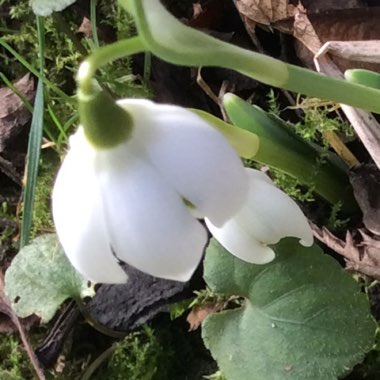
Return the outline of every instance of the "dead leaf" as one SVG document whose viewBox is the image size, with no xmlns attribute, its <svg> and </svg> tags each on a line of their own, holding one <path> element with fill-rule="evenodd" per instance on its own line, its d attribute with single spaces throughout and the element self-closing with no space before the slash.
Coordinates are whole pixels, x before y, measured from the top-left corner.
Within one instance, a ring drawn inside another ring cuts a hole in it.
<svg viewBox="0 0 380 380">
<path fill-rule="evenodd" d="M 312 223 L 311 226 L 315 237 L 337 253 L 345 258 L 346 262 L 346 270 L 360 273 L 378 280 L 380 280 L 380 237 L 375 235 L 371 235 L 359 228 L 354 240 L 354 238 L 350 231 L 347 231 L 346 236 L 346 240 L 344 241 L 335 236 L 325 227 L 320 228 Z"/>
<path fill-rule="evenodd" d="M 0 153 L 4 151 L 9 142 L 22 131 L 23 127 L 27 124 L 31 117 L 31 114 L 25 106 L 23 102 L 18 95 L 14 93 L 9 87 L 0 88 Z M 34 85 L 34 81 L 29 73 L 13 84 L 18 90 L 30 103 L 34 98 L 35 94 Z"/>
<path fill-rule="evenodd" d="M 83 17 L 82 23 L 81 24 L 78 30 L 78 32 L 83 33 L 87 38 L 91 38 L 93 34 L 92 30 L 91 21 L 87 17 Z"/>
<path fill-rule="evenodd" d="M 190 327 L 189 326 L 189 331 L 193 331 L 197 330 L 202 323 L 203 321 L 209 314 L 218 312 L 219 311 L 223 308 L 223 304 L 218 303 L 216 304 L 209 304 L 194 308 L 191 310 L 187 317 L 187 322 L 189 323 Z"/>
<path fill-rule="evenodd" d="M 23 344 L 39 380 L 47 380 L 40 366 L 38 361 L 25 333 L 25 331 L 19 319 L 12 309 L 11 304 L 7 298 L 4 292 L 4 276 L 2 272 L 0 272 L 0 313 L 5 314 L 13 324 L 14 324 L 18 331 Z"/>
<path fill-rule="evenodd" d="M 239 12 L 244 16 L 256 23 L 269 26 L 272 23 L 290 17 L 289 10 L 289 0 L 235 0 L 235 4 Z"/>
<path fill-rule="evenodd" d="M 380 237 L 380 171 L 375 165 L 367 164 L 366 165 L 362 165 L 352 170 L 349 176 L 352 187 L 353 187 L 354 195 L 363 213 L 363 222 L 367 229 Z"/>
<path fill-rule="evenodd" d="M 357 41 L 380 40 L 380 30 L 378 22 L 380 15 L 380 7 L 378 8 L 372 8 L 350 9 L 338 10 L 313 14 L 308 13 L 307 18 L 309 21 L 308 30 L 313 29 L 315 34 L 320 42 L 321 46 L 330 41 L 337 41 L 341 42 L 346 41 Z M 295 45 L 297 55 L 306 66 L 314 69 L 313 59 L 317 51 L 315 39 L 312 40 L 310 34 L 302 36 L 302 28 L 306 31 L 306 27 L 301 27 L 302 19 L 298 14 L 299 19 L 295 21 L 293 32 L 298 41 Z M 360 68 L 377 71 L 380 71 L 380 65 L 370 62 L 365 62 L 353 59 L 348 59 L 341 56 L 333 55 L 332 60 L 342 72 L 351 68 Z M 303 18 L 307 24 L 306 13 Z"/>
</svg>

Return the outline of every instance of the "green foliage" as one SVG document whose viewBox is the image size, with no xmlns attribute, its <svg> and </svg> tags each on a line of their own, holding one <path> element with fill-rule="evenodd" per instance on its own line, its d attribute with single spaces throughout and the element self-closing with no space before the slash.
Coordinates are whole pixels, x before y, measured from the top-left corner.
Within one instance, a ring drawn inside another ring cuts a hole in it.
<svg viewBox="0 0 380 380">
<path fill-rule="evenodd" d="M 96 375 L 95 379 L 122 380 L 141 380 L 166 379 L 170 378 L 168 375 L 169 366 L 167 366 L 168 359 L 173 353 L 168 350 L 168 346 L 164 349 L 151 328 L 145 327 L 143 331 L 133 333 L 128 336 L 121 342 L 116 345 L 112 356 L 107 366 Z"/>
<path fill-rule="evenodd" d="M 39 315 L 44 323 L 50 320 L 64 301 L 69 298 L 77 299 L 88 296 L 92 296 L 94 293 L 93 288 L 89 286 L 79 273 L 72 267 L 57 240 L 56 235 L 51 234 L 38 237 L 30 244 L 21 249 L 12 262 L 5 275 L 5 291 L 17 315 L 21 317 L 26 317 L 33 314 Z"/>
<path fill-rule="evenodd" d="M 31 235 L 31 240 L 41 234 L 54 232 L 54 226 L 51 213 L 51 191 L 54 183 L 56 172 L 56 166 L 55 164 L 56 158 L 49 155 L 45 154 L 40 161 L 40 169 L 36 184 L 35 195 L 35 202 L 33 212 Z"/>
<path fill-rule="evenodd" d="M 273 179 L 276 185 L 284 191 L 293 198 L 301 202 L 311 202 L 315 200 L 312 187 L 307 188 L 301 184 L 299 182 L 297 179 L 281 171 L 272 168 L 270 172 L 273 176 Z"/>
<path fill-rule="evenodd" d="M 205 376 L 204 379 L 211 380 L 227 380 L 221 371 L 217 371 L 217 372 L 209 376 Z"/>
<path fill-rule="evenodd" d="M 58 28 L 54 18 L 48 16 L 45 20 L 45 36 L 46 40 L 45 53 L 46 65 L 45 70 L 50 80 L 61 87 L 65 88 L 69 84 L 73 84 L 73 76 L 79 64 L 81 56 L 76 47 L 71 39 L 66 37 Z M 7 42 L 17 51 L 21 53 L 24 59 L 36 66 L 36 57 L 38 57 L 38 40 L 34 14 L 28 0 L 22 0 L 16 3 L 11 0 L 0 0 L 0 5 L 10 8 L 10 19 L 3 20 L 3 25 L 10 28 L 14 25 L 17 29 L 17 33 L 12 33 L 2 36 L 2 39 Z M 1 70 L 6 70 L 7 65 L 12 71 L 8 77 L 16 78 L 26 72 L 21 64 L 14 58 L 10 58 L 4 55 L 8 61 Z M 75 24 L 71 19 L 63 21 L 71 28 L 76 28 Z M 11 62 L 12 66 L 8 66 Z"/>
<path fill-rule="evenodd" d="M 207 316 L 203 324 L 203 336 L 206 346 L 210 349 L 220 368 L 229 380 L 251 379 L 270 380 L 276 379 L 333 380 L 348 373 L 354 365 L 360 362 L 373 345 L 376 326 L 370 314 L 368 299 L 350 275 L 344 272 L 335 260 L 325 254 L 316 246 L 309 248 L 302 247 L 295 239 L 285 239 L 275 246 L 276 258 L 273 262 L 265 265 L 248 264 L 234 257 L 213 240 L 207 250 L 205 264 L 205 280 L 213 291 L 230 295 L 236 295 L 246 298 L 243 307 Z"/>
<path fill-rule="evenodd" d="M 322 136 L 323 132 L 331 131 L 342 134 L 347 137 L 353 136 L 353 129 L 349 123 L 339 118 L 336 113 L 336 109 L 330 104 L 324 104 L 314 99 L 310 99 L 306 98 L 299 106 L 304 112 L 304 119 L 300 122 L 294 125 L 296 132 L 302 137 L 307 140 L 317 142 L 321 142 L 326 147 L 326 142 Z"/>
<path fill-rule="evenodd" d="M 341 214 L 342 210 L 342 206 L 340 202 L 338 202 L 338 203 L 332 206 L 329 218 L 328 219 L 326 225 L 327 228 L 334 231 L 342 231 L 347 230 L 347 225 L 350 221 L 350 219 L 348 218 L 343 218 Z"/>
<path fill-rule="evenodd" d="M 224 98 L 224 105 L 231 120 L 236 126 L 254 133 L 259 137 L 260 141 L 259 149 L 253 159 L 259 163 L 277 169 L 295 178 L 304 185 L 310 188 L 332 204 L 342 201 L 344 209 L 348 212 L 355 208 L 355 202 L 352 192 L 347 191 L 349 184 L 347 173 L 347 169 L 337 157 L 329 154 L 316 145 L 299 136 L 285 121 L 264 111 L 257 106 L 253 106 L 234 95 L 228 93 Z"/>
<path fill-rule="evenodd" d="M 32 369 L 27 356 L 23 349 L 20 347 L 20 343 L 16 337 L 9 335 L 0 335 L 0 379 L 5 380 L 21 380 L 32 379 L 34 378 Z"/>
</svg>

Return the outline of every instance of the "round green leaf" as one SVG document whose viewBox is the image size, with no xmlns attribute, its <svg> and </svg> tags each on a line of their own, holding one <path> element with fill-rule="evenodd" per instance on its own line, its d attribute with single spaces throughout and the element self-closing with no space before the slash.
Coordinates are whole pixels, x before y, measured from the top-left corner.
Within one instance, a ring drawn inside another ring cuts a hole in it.
<svg viewBox="0 0 380 380">
<path fill-rule="evenodd" d="M 12 262 L 5 275 L 5 292 L 18 316 L 22 317 L 26 317 L 33 314 L 40 316 L 43 322 L 49 321 L 54 315 L 62 303 L 69 298 L 81 298 L 94 295 L 94 289 L 90 287 L 85 279 L 72 267 L 63 251 L 54 233 L 38 237 L 30 244 L 22 248 Z"/>
<path fill-rule="evenodd" d="M 75 2 L 77 0 L 30 0 L 30 3 L 35 14 L 41 16 L 48 16 L 52 14 L 53 12 L 57 12 L 61 11 Z"/>
<path fill-rule="evenodd" d="M 351 370 L 353 366 L 362 360 L 366 352 L 370 350 L 373 344 L 376 325 L 369 312 L 369 304 L 366 295 L 360 292 L 359 286 L 349 274 L 345 273 L 334 259 L 326 255 L 316 246 L 309 248 L 302 247 L 295 239 L 283 239 L 275 248 L 277 258 L 271 263 L 264 265 L 256 265 L 245 263 L 230 254 L 213 239 L 210 244 L 205 258 L 205 278 L 208 285 L 214 292 L 244 297 L 245 301 L 241 308 L 226 311 L 208 316 L 203 324 L 203 339 L 228 380 L 271 380 L 296 379 L 303 380 L 311 379 L 331 380 L 343 375 Z"/>
</svg>

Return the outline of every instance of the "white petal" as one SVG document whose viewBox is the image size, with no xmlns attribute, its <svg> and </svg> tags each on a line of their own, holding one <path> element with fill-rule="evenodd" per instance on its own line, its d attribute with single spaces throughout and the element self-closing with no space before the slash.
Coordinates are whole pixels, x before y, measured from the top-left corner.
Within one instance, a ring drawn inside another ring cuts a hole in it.
<svg viewBox="0 0 380 380">
<path fill-rule="evenodd" d="M 53 215 L 58 236 L 66 254 L 74 267 L 86 278 L 95 282 L 112 283 L 121 283 L 126 282 L 127 276 L 118 263 L 110 248 L 102 208 L 101 200 L 94 173 L 94 152 L 84 139 L 83 133 L 80 128 L 77 133 L 71 138 L 71 148 L 64 160 L 57 177 L 52 196 L 53 204 Z"/>
<path fill-rule="evenodd" d="M 275 257 L 273 250 L 264 244 L 261 244 L 256 238 L 252 230 L 247 229 L 243 226 L 239 224 L 237 219 L 233 218 L 228 221 L 221 227 L 217 227 L 210 223 L 210 222 L 206 217 L 205 221 L 207 226 L 212 234 L 223 246 L 226 249 L 234 255 L 242 260 L 256 264 L 265 264 L 272 261 Z"/>
<path fill-rule="evenodd" d="M 313 243 L 313 237 L 311 229 L 307 220 L 300 208 L 288 195 L 276 187 L 265 174 L 259 171 L 251 169 L 246 169 L 250 178 L 250 189 L 247 203 L 238 216 L 242 223 L 254 227 L 255 235 L 259 241 L 268 244 L 274 244 L 284 237 L 297 237 L 301 239 L 300 243 L 306 246 L 311 246 Z"/>
<path fill-rule="evenodd" d="M 206 223 L 210 231 L 221 244 L 234 255 L 246 261 L 259 264 L 271 261 L 274 257 L 274 252 L 265 244 L 276 244 L 281 238 L 288 237 L 297 237 L 301 239 L 301 244 L 308 246 L 313 245 L 313 239 L 312 232 L 306 218 L 296 203 L 286 194 L 274 186 L 271 180 L 264 173 L 251 169 L 246 169 L 250 179 L 250 189 L 246 203 L 239 212 L 224 225 L 219 228 L 215 226 L 206 218 Z"/>
<path fill-rule="evenodd" d="M 218 131 L 192 112 L 176 106 L 155 104 L 149 101 L 128 99 L 118 103 L 127 108 L 133 115 L 136 126 L 135 138 L 145 150 L 145 156 L 160 172 L 177 191 L 183 197 L 190 201 L 196 208 L 199 215 L 206 216 L 217 225 L 221 225 L 239 210 L 245 199 L 248 189 L 248 181 L 242 164 L 235 152 L 219 131 Z"/>
<path fill-rule="evenodd" d="M 99 164 L 97 174 L 102 191 L 112 245 L 118 257 L 136 268 L 153 276 L 182 281 L 187 281 L 200 262 L 207 239 L 207 233 L 203 227 L 190 213 L 180 197 L 155 168 L 148 163 L 132 155 L 124 146 L 119 146 L 116 154 L 108 155 L 98 152 Z"/>
</svg>

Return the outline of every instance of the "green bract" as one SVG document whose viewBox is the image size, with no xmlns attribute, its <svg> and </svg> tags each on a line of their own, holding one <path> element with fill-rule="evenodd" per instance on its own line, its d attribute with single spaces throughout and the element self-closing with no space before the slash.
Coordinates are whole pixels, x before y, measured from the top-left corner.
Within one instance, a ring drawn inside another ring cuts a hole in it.
<svg viewBox="0 0 380 380">
<path fill-rule="evenodd" d="M 133 128 L 133 120 L 130 114 L 118 105 L 105 91 L 100 91 L 95 88 L 92 94 L 84 94 L 78 91 L 78 108 L 80 115 L 80 120 L 84 130 L 87 139 L 93 146 L 99 149 L 108 149 L 116 146 L 124 142 L 129 138 Z"/>
<path fill-rule="evenodd" d="M 38 315 L 44 322 L 48 322 L 54 315 L 62 303 L 68 298 L 72 298 L 76 299 L 94 295 L 94 291 L 74 268 L 70 264 L 57 240 L 56 235 L 50 234 L 38 237 L 30 244 L 21 249 L 12 262 L 5 275 L 5 292 L 18 316 L 25 317 L 34 314 Z"/>
<path fill-rule="evenodd" d="M 275 248 L 277 258 L 267 265 L 254 265 L 243 262 L 229 254 L 213 239 L 206 253 L 205 268 L 205 280 L 213 292 L 244 297 L 245 301 L 241 308 L 225 311 L 208 316 L 203 325 L 203 336 L 205 343 L 228 380 L 281 380 L 285 379 L 314 380 L 332 380 L 349 372 L 353 366 L 362 360 L 366 352 L 370 350 L 373 344 L 376 325 L 370 314 L 368 301 L 366 295 L 361 293 L 358 285 L 349 274 L 345 273 L 334 259 L 322 253 L 318 247 L 304 248 L 293 239 L 287 239 L 281 241 Z"/>
<path fill-rule="evenodd" d="M 258 162 L 280 170 L 296 178 L 300 182 L 314 188 L 317 193 L 334 205 L 341 201 L 346 212 L 355 210 L 356 205 L 347 176 L 348 169 L 340 158 L 332 154 L 324 155 L 324 161 L 320 162 L 322 155 L 321 148 L 304 140 L 299 136 L 281 119 L 267 113 L 257 106 L 251 104 L 232 94 L 227 94 L 224 98 L 224 105 L 230 119 L 238 127 L 254 133 L 260 138 L 259 148 L 254 158 Z"/>
<path fill-rule="evenodd" d="M 260 144 L 260 140 L 256 134 L 225 122 L 218 118 L 213 115 L 201 110 L 193 109 L 191 110 L 221 132 L 224 136 L 234 148 L 239 156 L 243 158 L 249 159 L 253 158 L 259 149 Z"/>
</svg>

